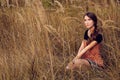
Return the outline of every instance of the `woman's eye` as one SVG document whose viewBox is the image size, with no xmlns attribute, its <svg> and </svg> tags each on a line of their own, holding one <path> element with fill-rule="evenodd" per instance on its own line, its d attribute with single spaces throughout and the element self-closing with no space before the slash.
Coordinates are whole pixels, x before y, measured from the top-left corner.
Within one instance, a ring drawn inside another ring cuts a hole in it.
<svg viewBox="0 0 120 80">
<path fill-rule="evenodd" d="M 84 19 L 84 21 L 90 21 L 92 19 Z"/>
</svg>

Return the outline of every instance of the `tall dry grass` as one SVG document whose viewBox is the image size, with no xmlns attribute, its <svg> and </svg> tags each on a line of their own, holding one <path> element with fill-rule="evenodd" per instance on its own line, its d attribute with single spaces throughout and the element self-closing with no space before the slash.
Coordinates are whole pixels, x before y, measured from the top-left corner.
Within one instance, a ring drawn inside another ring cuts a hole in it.
<svg viewBox="0 0 120 80">
<path fill-rule="evenodd" d="M 44 9 L 41 2 L 42 0 L 1 0 L 0 3 L 0 27 L 1 25 L 0 32 L 0 54 L 1 52 L 0 59 L 0 80 L 119 80 L 120 78 L 120 62 L 119 64 L 120 58 L 120 44 L 119 46 L 120 40 L 120 35 L 119 37 L 120 29 L 119 22 L 120 20 L 119 15 L 120 9 L 120 5 L 115 2 L 111 0 L 108 3 L 107 0 L 104 0 L 105 4 L 103 6 L 103 2 L 100 2 L 92 0 L 91 1 L 87 0 L 81 1 L 83 0 L 73 0 L 73 2 L 69 4 L 71 5 L 65 4 L 64 5 L 65 2 L 61 0 L 62 1 L 55 1 L 54 3 L 50 2 L 53 0 L 48 0 L 45 5 L 45 1 L 44 3 L 45 11 Z M 103 44 L 101 51 L 105 60 L 106 68 L 104 71 L 94 70 L 87 71 L 85 72 L 80 70 L 70 71 L 66 71 L 65 68 L 68 62 L 71 61 L 76 54 L 83 38 L 83 36 L 85 29 L 83 23 L 83 16 L 85 12 L 90 11 L 91 11 L 97 14 L 99 21 L 99 25 L 101 29 L 102 33 L 104 37 Z M 49 4 L 50 6 L 47 5 Z"/>
</svg>

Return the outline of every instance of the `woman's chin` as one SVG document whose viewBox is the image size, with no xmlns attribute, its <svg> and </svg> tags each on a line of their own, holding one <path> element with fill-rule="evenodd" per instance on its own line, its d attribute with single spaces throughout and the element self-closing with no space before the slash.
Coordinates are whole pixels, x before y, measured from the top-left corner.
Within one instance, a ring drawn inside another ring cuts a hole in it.
<svg viewBox="0 0 120 80">
<path fill-rule="evenodd" d="M 90 26 L 86 26 L 87 29 L 91 29 L 93 27 Z"/>
</svg>

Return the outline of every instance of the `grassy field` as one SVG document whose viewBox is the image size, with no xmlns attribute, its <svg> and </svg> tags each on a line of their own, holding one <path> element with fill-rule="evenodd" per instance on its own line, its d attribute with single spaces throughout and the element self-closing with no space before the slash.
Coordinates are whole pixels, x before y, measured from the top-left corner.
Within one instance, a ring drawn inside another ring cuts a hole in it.
<svg viewBox="0 0 120 80">
<path fill-rule="evenodd" d="M 120 80 L 120 54 L 120 18 L 119 14 L 120 12 L 120 7 L 119 0 L 103 0 L 103 2 L 99 0 L 43 0 L 0 0 L 0 56 L 0 80 Z M 94 12 L 98 17 L 99 21 L 98 25 L 101 32 L 104 38 L 102 44 L 101 52 L 105 61 L 106 68 L 104 71 L 94 70 L 80 71 L 82 70 L 66 71 L 65 68 L 69 61 L 70 62 L 77 53 L 79 47 L 83 38 L 83 34 L 86 29 L 83 24 L 83 14 L 88 11 Z"/>
</svg>

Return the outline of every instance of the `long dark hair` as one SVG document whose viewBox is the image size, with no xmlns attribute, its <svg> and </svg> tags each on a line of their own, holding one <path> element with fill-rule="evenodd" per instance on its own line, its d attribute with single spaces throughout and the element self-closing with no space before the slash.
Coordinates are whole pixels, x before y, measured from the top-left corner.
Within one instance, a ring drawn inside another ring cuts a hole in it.
<svg viewBox="0 0 120 80">
<path fill-rule="evenodd" d="M 97 22 L 98 20 L 95 14 L 91 12 L 87 12 L 84 16 L 84 17 L 87 16 L 93 20 L 94 22 L 94 26 L 95 28 L 93 34 L 91 34 L 91 36 L 90 41 L 94 39 L 95 39 L 98 34 L 99 30 L 98 29 Z"/>
</svg>

